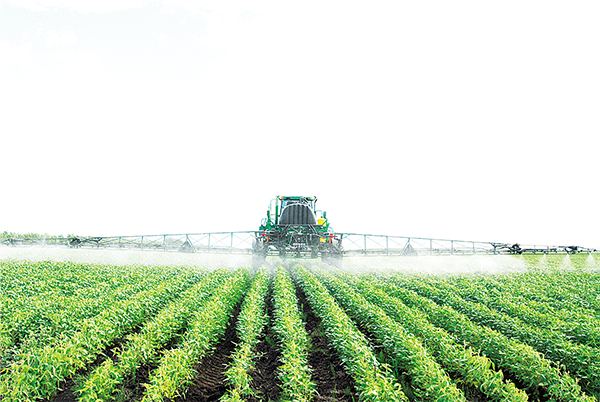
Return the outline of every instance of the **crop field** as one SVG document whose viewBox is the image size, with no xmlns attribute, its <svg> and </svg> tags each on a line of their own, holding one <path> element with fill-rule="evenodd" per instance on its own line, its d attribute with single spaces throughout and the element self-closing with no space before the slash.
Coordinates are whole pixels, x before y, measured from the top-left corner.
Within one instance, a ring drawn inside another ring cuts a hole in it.
<svg viewBox="0 0 600 402">
<path fill-rule="evenodd" d="M 600 256 L 596 255 L 511 256 L 520 268 L 499 272 L 421 273 L 401 267 L 422 257 L 397 257 L 398 269 L 357 268 L 352 263 L 343 270 L 309 260 L 292 260 L 259 269 L 239 268 L 204 269 L 193 266 L 110 265 L 48 261 L 0 260 L 0 401 L 29 401 L 377 401 L 530 401 L 587 402 L 600 401 Z"/>
</svg>

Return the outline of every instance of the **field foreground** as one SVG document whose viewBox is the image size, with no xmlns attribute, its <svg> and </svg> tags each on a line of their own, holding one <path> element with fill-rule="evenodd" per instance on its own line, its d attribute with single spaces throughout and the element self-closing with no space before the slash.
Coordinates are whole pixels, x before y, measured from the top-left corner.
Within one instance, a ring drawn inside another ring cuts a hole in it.
<svg viewBox="0 0 600 402">
<path fill-rule="evenodd" d="M 211 270 L 184 266 L 104 265 L 75 262 L 0 260 L 0 401 L 268 401 L 599 401 L 600 389 L 600 255 L 511 257 L 523 268 L 509 272 L 486 272 L 436 275 L 389 268 L 344 271 L 328 266 L 305 262 L 254 270 L 244 268 Z"/>
</svg>

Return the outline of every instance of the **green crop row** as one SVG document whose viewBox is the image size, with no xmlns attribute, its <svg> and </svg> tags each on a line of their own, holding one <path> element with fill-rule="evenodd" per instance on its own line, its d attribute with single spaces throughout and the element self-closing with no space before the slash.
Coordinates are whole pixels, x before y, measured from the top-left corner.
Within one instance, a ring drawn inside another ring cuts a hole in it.
<svg viewBox="0 0 600 402">
<path fill-rule="evenodd" d="M 463 276 L 459 282 L 453 284 L 447 281 L 431 281 L 427 283 L 441 289 L 446 289 L 455 293 L 465 300 L 483 304 L 490 308 L 519 319 L 531 325 L 548 328 L 564 334 L 568 340 L 596 348 L 600 346 L 600 320 L 588 314 L 577 314 L 574 310 L 567 317 L 557 314 L 550 305 L 545 312 L 540 311 L 532 306 L 539 304 L 522 298 L 515 299 L 512 292 L 501 292 L 489 290 L 480 283 Z"/>
<path fill-rule="evenodd" d="M 518 294 L 524 298 L 548 304 L 557 309 L 569 311 L 582 309 L 582 313 L 600 317 L 600 300 L 596 297 L 600 292 L 600 274 L 594 272 L 561 270 L 549 272 L 528 272 L 519 274 L 496 277 L 490 284 L 495 283 L 503 288 L 516 289 Z"/>
<path fill-rule="evenodd" d="M 110 400 L 119 385 L 142 365 L 147 363 L 156 356 L 160 349 L 175 336 L 177 332 L 185 326 L 193 310 L 201 308 L 211 292 L 221 284 L 228 275 L 226 270 L 220 270 L 214 272 L 199 283 L 186 291 L 177 299 L 172 302 L 150 321 L 146 322 L 141 331 L 131 336 L 116 357 L 115 361 L 107 359 L 90 374 L 85 383 L 77 390 L 80 395 L 79 400 L 83 402 L 92 402 Z"/>
<path fill-rule="evenodd" d="M 0 274 L 3 286 L 1 295 L 15 300 L 24 297 L 29 297 L 38 295 L 71 297 L 72 296 L 87 296 L 97 288 L 101 293 L 103 287 L 110 289 L 126 284 L 134 284 L 147 277 L 160 277 L 166 279 L 183 275 L 192 275 L 198 270 L 184 267 L 171 266 L 120 266 L 69 262 L 43 261 L 36 262 L 28 261 L 10 261 L 0 260 Z"/>
<path fill-rule="evenodd" d="M 505 382 L 502 372 L 493 370 L 491 360 L 476 353 L 471 349 L 466 347 L 461 343 L 457 343 L 448 332 L 431 324 L 425 314 L 416 309 L 407 307 L 398 299 L 391 297 L 373 285 L 373 279 L 359 281 L 355 276 L 339 273 L 335 274 L 343 277 L 344 281 L 356 287 L 367 300 L 381 308 L 388 315 L 423 342 L 427 349 L 442 366 L 446 370 L 454 375 L 467 385 L 477 388 L 492 401 L 523 402 L 528 400 L 527 394 L 522 390 L 518 389 L 511 381 Z"/>
<path fill-rule="evenodd" d="M 9 289 L 3 288 L 0 292 L 0 354 L 10 347 L 14 353 L 20 349 L 26 350 L 51 344 L 59 336 L 63 337 L 71 335 L 78 330 L 85 319 L 92 317 L 116 302 L 128 299 L 135 294 L 173 276 L 174 269 L 155 269 L 151 271 L 147 268 L 137 267 L 120 268 L 91 264 L 60 263 L 54 262 L 32 263 L 11 263 L 3 262 L 2 267 L 2 281 Z M 25 292 L 17 292 L 20 287 L 30 289 Z M 36 293 L 29 287 L 37 284 Z"/>
<path fill-rule="evenodd" d="M 447 306 L 441 306 L 411 290 L 389 284 L 382 284 L 377 286 L 391 296 L 399 298 L 408 307 L 420 309 L 432 324 L 447 331 L 459 340 L 479 350 L 493 361 L 496 366 L 511 374 L 527 387 L 539 387 L 546 390 L 550 397 L 555 401 L 570 402 L 594 402 L 595 398 L 585 395 L 575 380 L 567 374 L 563 373 L 530 346 L 509 338 L 502 334 L 483 325 L 476 324 L 464 315 Z"/>
<path fill-rule="evenodd" d="M 435 360 L 431 357 L 427 351 L 416 338 L 388 316 L 380 307 L 369 302 L 345 282 L 320 269 L 314 268 L 313 272 L 323 282 L 339 304 L 343 307 L 351 318 L 369 331 L 383 348 L 398 373 L 405 372 L 409 376 L 413 391 L 417 399 L 425 401 L 466 401 L 465 397 Z"/>
<path fill-rule="evenodd" d="M 378 362 L 366 338 L 356 327 L 352 321 L 339 306 L 318 279 L 303 267 L 299 266 L 292 271 L 294 277 L 304 292 L 313 311 L 322 321 L 326 336 L 333 347 L 338 353 L 349 374 L 354 378 L 357 391 L 362 401 L 407 401 L 408 399 L 401 390 L 400 386 L 393 376 L 389 367 Z"/>
<path fill-rule="evenodd" d="M 593 393 L 600 393 L 600 351 L 594 348 L 569 342 L 565 335 L 551 330 L 526 324 L 521 320 L 491 309 L 480 303 L 476 303 L 465 300 L 455 295 L 455 291 L 440 284 L 440 288 L 434 287 L 422 281 L 406 277 L 402 279 L 396 278 L 395 282 L 404 287 L 415 291 L 423 296 L 427 297 L 442 305 L 447 305 L 464 314 L 472 321 L 488 327 L 531 346 L 543 354 L 549 360 L 565 366 L 570 373 L 578 377 L 581 381 L 582 388 Z"/>
<path fill-rule="evenodd" d="M 100 295 L 83 298 L 69 298 L 58 296 L 37 296 L 29 298 L 27 302 L 13 308 L 12 314 L 5 316 L 0 325 L 0 336 L 3 340 L 2 348 L 15 347 L 25 350 L 50 344 L 55 341 L 58 336 L 62 337 L 71 335 L 79 329 L 85 319 L 95 316 L 113 304 L 127 299 L 144 290 L 153 286 L 162 279 L 154 277 L 149 277 L 134 284 L 126 284 L 114 289 L 107 289 Z M 7 303 L 7 307 L 11 305 Z"/>
<path fill-rule="evenodd" d="M 221 400 L 228 402 L 259 399 L 253 390 L 252 372 L 265 369 L 257 365 L 257 346 L 267 325 L 273 330 L 280 354 L 276 383 L 281 385 L 280 399 L 286 401 L 308 401 L 318 398 L 308 362 L 309 341 L 298 305 L 297 292 L 305 295 L 332 349 L 354 381 L 353 386 L 360 401 L 462 401 L 474 399 L 501 402 L 524 402 L 528 399 L 559 402 L 591 402 L 600 400 L 600 273 L 569 265 L 569 258 L 553 260 L 555 266 L 499 275 L 423 275 L 383 274 L 377 277 L 352 275 L 336 269 L 276 268 L 273 278 L 265 269 L 257 272 L 251 282 L 249 270 L 206 272 L 195 268 L 118 266 L 55 262 L 0 261 L 0 398 L 1 402 L 52 400 L 60 388 L 71 387 L 83 402 L 116 400 L 118 388 L 126 392 L 133 387 L 144 401 L 166 401 L 183 395 L 191 383 L 203 382 L 194 368 L 208 362 L 240 305 L 236 329 L 239 341 L 226 369 L 227 389 Z M 266 314 L 268 297 L 273 297 L 273 320 Z M 151 368 L 147 382 L 140 385 L 140 374 Z"/>
<path fill-rule="evenodd" d="M 48 398 L 54 395 L 61 382 L 74 374 L 76 370 L 86 367 L 90 363 L 113 341 L 123 336 L 152 316 L 171 300 L 192 285 L 189 278 L 181 277 L 168 280 L 147 291 L 141 292 L 132 298 L 114 305 L 93 318 L 84 321 L 80 330 L 60 343 L 28 351 L 10 366 L 0 379 L 0 394 L 3 398 L 3 402 L 30 400 L 40 398 Z"/>
<path fill-rule="evenodd" d="M 223 335 L 236 305 L 240 302 L 248 286 L 249 278 L 249 272 L 245 269 L 239 269 L 232 277 L 225 281 L 203 307 L 195 312 L 191 319 L 182 344 L 178 347 L 167 351 L 161 360 L 157 369 L 150 373 L 150 383 L 146 385 L 147 390 L 143 398 L 144 402 L 150 401 L 159 402 L 182 394 L 195 376 L 194 364 L 198 363 L 218 341 Z"/>
<path fill-rule="evenodd" d="M 595 310 L 582 307 L 570 301 L 573 296 L 573 292 L 559 300 L 546 297 L 542 291 L 546 291 L 547 285 L 541 288 L 531 281 L 530 277 L 523 275 L 505 275 L 491 278 L 487 277 L 481 278 L 472 276 L 451 278 L 448 282 L 455 285 L 461 296 L 467 300 L 482 302 L 491 307 L 516 316 L 531 324 L 555 328 L 566 334 L 569 339 L 595 347 L 600 347 L 600 318 Z M 570 275 L 569 281 L 573 281 L 581 287 L 592 278 L 588 275 L 581 274 L 574 277 Z M 524 308 L 514 308 L 515 304 Z M 547 324 L 552 321 L 551 325 Z"/>
<path fill-rule="evenodd" d="M 266 299 L 269 288 L 270 279 L 268 273 L 264 270 L 259 270 L 256 274 L 251 287 L 243 302 L 238 318 L 238 322 L 236 330 L 240 341 L 232 357 L 232 362 L 225 374 L 229 388 L 220 400 L 224 402 L 230 402 L 243 401 L 246 396 L 252 395 L 251 382 L 252 380 L 248 372 L 254 368 L 255 348 L 266 325 L 268 320 L 266 312 Z"/>
<path fill-rule="evenodd" d="M 311 371 L 308 365 L 308 346 L 309 340 L 301 318 L 294 286 L 287 272 L 281 267 L 276 270 L 273 288 L 273 295 L 274 317 L 273 329 L 278 338 L 281 351 L 281 365 L 279 369 L 279 377 L 282 383 L 282 390 L 279 400 L 287 402 L 306 402 L 311 400 L 316 387 L 311 379 Z"/>
</svg>

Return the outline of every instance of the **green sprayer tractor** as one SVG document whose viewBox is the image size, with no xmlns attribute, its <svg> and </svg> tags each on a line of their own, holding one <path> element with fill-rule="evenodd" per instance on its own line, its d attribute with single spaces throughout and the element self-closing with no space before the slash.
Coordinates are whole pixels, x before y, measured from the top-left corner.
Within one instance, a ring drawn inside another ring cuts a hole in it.
<svg viewBox="0 0 600 402">
<path fill-rule="evenodd" d="M 320 257 L 325 260 L 338 260 L 342 258 L 343 252 L 341 237 L 333 232 L 328 221 L 325 211 L 316 210 L 317 197 L 287 196 L 278 196 L 270 202 L 266 217 L 262 220 L 259 230 L 256 234 L 253 246 L 253 259 L 255 265 L 260 265 L 268 255 L 303 257 L 315 258 Z"/>
<path fill-rule="evenodd" d="M 596 249 L 572 245 L 560 246 L 525 245 L 517 243 L 508 243 L 399 236 L 392 235 L 336 232 L 331 227 L 325 212 L 316 209 L 317 197 L 301 196 L 278 196 L 270 202 L 267 213 L 258 230 L 250 230 L 230 232 L 207 232 L 126 236 L 72 236 L 64 237 L 34 236 L 18 236 L 8 233 L 0 233 L 0 246 L 19 247 L 57 247 L 136 250 L 193 253 L 243 254 L 251 255 L 254 267 L 262 265 L 268 256 L 287 258 L 320 258 L 339 267 L 343 256 L 431 256 L 438 255 L 557 254 L 596 253 Z"/>
</svg>

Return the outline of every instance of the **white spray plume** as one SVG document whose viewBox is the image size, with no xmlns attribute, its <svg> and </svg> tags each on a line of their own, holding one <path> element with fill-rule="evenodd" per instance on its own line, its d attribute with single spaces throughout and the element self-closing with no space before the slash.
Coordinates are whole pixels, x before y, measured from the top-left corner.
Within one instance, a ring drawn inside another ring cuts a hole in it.
<svg viewBox="0 0 600 402">
<path fill-rule="evenodd" d="M 165 252 L 161 251 L 119 250 L 70 249 L 66 248 L 40 247 L 0 247 L 0 259 L 40 261 L 44 260 L 63 261 L 69 261 L 81 263 L 92 263 L 112 265 L 145 265 L 196 266 L 208 269 L 250 267 L 252 260 L 251 255 L 221 254 L 195 253 Z"/>
<path fill-rule="evenodd" d="M 353 273 L 386 273 L 399 272 L 413 274 L 438 274 L 442 275 L 455 274 L 498 274 L 523 271 L 526 269 L 526 263 L 521 259 L 513 256 L 501 255 L 472 255 L 470 256 L 413 256 L 391 257 L 357 257 L 345 258 L 343 262 L 343 270 Z"/>
</svg>

